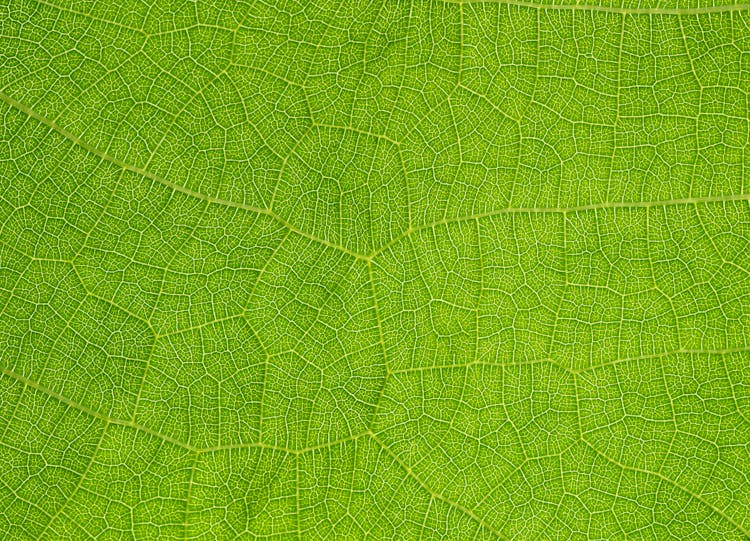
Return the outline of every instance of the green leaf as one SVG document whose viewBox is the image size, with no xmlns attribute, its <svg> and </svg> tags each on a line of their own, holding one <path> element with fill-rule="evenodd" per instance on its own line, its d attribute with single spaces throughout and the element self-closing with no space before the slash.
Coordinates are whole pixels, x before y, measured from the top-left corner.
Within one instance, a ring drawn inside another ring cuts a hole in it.
<svg viewBox="0 0 750 541">
<path fill-rule="evenodd" d="M 0 7 L 0 533 L 3 539 L 572 539 L 750 539 L 750 8 L 724 0 L 554 0 L 549 6 L 526 1 L 360 0 L 340 3 L 224 0 L 9 0 Z"/>
</svg>

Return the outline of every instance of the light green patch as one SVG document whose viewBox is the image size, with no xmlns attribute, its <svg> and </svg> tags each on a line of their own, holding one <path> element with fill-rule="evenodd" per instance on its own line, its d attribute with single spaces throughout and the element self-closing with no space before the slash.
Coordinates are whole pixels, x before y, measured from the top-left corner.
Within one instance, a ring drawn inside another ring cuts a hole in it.
<svg viewBox="0 0 750 541">
<path fill-rule="evenodd" d="M 334 539 L 737 540 L 750 538 L 750 68 L 750 7 L 733 0 L 556 0 L 548 2 L 467 0 L 317 2 L 12 0 L 0 7 L 0 537 L 10 539 Z"/>
</svg>

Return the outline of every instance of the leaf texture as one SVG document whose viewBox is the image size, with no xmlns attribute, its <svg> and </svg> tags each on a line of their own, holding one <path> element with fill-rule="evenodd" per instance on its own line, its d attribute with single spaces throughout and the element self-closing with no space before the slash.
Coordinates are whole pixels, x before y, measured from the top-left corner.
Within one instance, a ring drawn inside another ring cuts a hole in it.
<svg viewBox="0 0 750 541">
<path fill-rule="evenodd" d="M 430 0 L 272 1 L 209 0 L 8 0 L 0 9 L 0 536 L 6 539 L 267 539 L 737 540 L 750 538 L 750 8 L 728 0 L 454 1 Z"/>
</svg>

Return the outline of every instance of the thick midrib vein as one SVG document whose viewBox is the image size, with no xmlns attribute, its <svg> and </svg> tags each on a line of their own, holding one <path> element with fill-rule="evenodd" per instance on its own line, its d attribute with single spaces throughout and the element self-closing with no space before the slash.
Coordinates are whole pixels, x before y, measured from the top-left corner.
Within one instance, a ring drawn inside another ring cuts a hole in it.
<svg viewBox="0 0 750 541">
<path fill-rule="evenodd" d="M 480 4 L 495 4 L 544 11 L 587 11 L 626 15 L 670 15 L 679 16 L 708 14 L 750 10 L 750 4 L 732 4 L 685 8 L 664 8 L 654 7 L 634 8 L 599 5 L 583 4 L 558 4 L 538 3 L 521 0 L 440 0 L 444 3 L 460 5 Z M 117 27 L 148 37 L 161 34 L 145 32 L 145 30 L 68 7 L 57 5 L 46 0 L 34 0 L 38 4 L 52 8 L 59 11 L 76 15 Z"/>
<path fill-rule="evenodd" d="M 75 410 L 101 421 L 106 424 L 131 428 L 157 438 L 187 451 L 200 454 L 217 452 L 226 450 L 256 448 L 272 450 L 294 455 L 300 455 L 312 451 L 329 447 L 366 436 L 366 432 L 354 434 L 338 439 L 298 449 L 293 449 L 261 442 L 257 442 L 221 445 L 206 447 L 197 447 L 162 433 L 145 425 L 130 420 L 113 417 L 95 410 L 65 396 L 35 381 L 4 367 L 0 367 L 0 374 L 27 386 Z"/>
<path fill-rule="evenodd" d="M 687 8 L 661 8 L 657 7 L 647 8 L 633 8 L 597 5 L 583 4 L 552 4 L 538 3 L 521 0 L 442 0 L 443 3 L 464 5 L 471 4 L 496 4 L 520 7 L 546 11 L 591 11 L 627 15 L 694 15 L 738 11 L 750 10 L 750 4 L 735 4 Z"/>
<path fill-rule="evenodd" d="M 292 224 L 276 213 L 268 209 L 238 202 L 215 197 L 198 192 L 159 176 L 145 169 L 128 163 L 108 154 L 83 140 L 75 134 L 64 128 L 0 90 L 0 98 L 8 104 L 63 136 L 76 145 L 105 161 L 154 181 L 182 194 L 215 204 L 239 209 L 268 216 L 296 234 L 329 247 L 341 251 L 359 259 L 363 258 L 364 256 L 343 246 L 303 231 Z"/>
<path fill-rule="evenodd" d="M 268 216 L 275 221 L 295 234 L 344 253 L 352 257 L 369 262 L 377 255 L 385 251 L 416 232 L 452 223 L 489 218 L 507 214 L 560 214 L 585 212 L 610 209 L 649 208 L 663 206 L 750 201 L 750 194 L 742 194 L 679 198 L 656 201 L 609 202 L 567 207 L 508 207 L 495 209 L 480 213 L 443 219 L 411 227 L 394 236 L 390 241 L 378 247 L 368 254 L 363 254 L 336 243 L 307 232 L 294 225 L 272 210 L 212 196 L 193 190 L 112 156 L 90 144 L 66 129 L 0 90 L 0 100 L 29 116 L 92 154 L 125 170 L 133 172 L 185 195 L 215 204 Z"/>
<path fill-rule="evenodd" d="M 129 427 L 153 436 L 179 447 L 192 451 L 199 451 L 199 450 L 179 440 L 166 435 L 144 425 L 132 421 L 114 418 L 79 403 L 35 381 L 4 367 L 0 367 L 0 373 L 10 378 L 52 398 L 61 403 L 92 417 L 109 424 Z"/>
<path fill-rule="evenodd" d="M 750 202 L 750 194 L 737 194 L 735 195 L 726 195 L 669 199 L 671 200 L 622 202 L 609 202 L 569 207 L 510 207 L 491 210 L 486 212 L 443 219 L 408 228 L 387 243 L 375 250 L 369 257 L 371 258 L 405 239 L 416 232 L 434 228 L 438 226 L 467 221 L 485 219 L 507 214 L 571 214 L 611 209 L 622 209 L 645 208 L 699 204 L 739 202 Z"/>
</svg>

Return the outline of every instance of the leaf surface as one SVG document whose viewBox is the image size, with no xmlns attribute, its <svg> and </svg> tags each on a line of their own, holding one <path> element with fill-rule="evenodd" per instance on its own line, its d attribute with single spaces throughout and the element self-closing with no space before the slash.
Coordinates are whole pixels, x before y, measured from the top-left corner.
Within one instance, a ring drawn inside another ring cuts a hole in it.
<svg viewBox="0 0 750 541">
<path fill-rule="evenodd" d="M 383 1 L 323 2 L 9 0 L 0 11 L 0 537 L 10 539 L 677 539 L 750 539 L 750 104 L 750 7 L 730 0 L 494 1 Z"/>
</svg>

